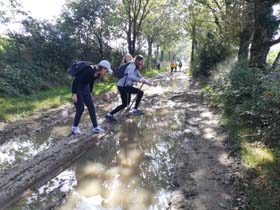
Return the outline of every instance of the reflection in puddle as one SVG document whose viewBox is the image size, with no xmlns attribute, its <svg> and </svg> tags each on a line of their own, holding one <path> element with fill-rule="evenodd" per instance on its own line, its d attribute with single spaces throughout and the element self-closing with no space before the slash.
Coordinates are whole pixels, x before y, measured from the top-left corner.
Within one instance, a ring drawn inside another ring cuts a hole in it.
<svg viewBox="0 0 280 210">
<path fill-rule="evenodd" d="M 72 121 L 69 121 L 64 124 L 56 126 L 50 130 L 46 130 L 38 132 L 36 132 L 30 136 L 21 136 L 23 137 L 13 139 L 1 145 L 0 150 L 0 170 L 2 171 L 11 168 L 22 161 L 22 160 L 26 160 L 33 157 L 40 152 L 46 150 L 58 140 L 68 135 Z"/>
<path fill-rule="evenodd" d="M 42 151 L 47 148 L 52 138 L 49 134 L 48 137 L 48 141 L 42 142 L 41 144 L 35 142 L 34 144 L 34 139 L 30 138 L 31 139 L 16 139 L 12 141 L 8 142 L 4 144 L 0 147 L 0 167 L 1 171 L 5 170 L 12 167 L 13 166 L 23 160 L 26 160 L 32 157 L 41 151 Z"/>
<path fill-rule="evenodd" d="M 78 180 L 78 184 L 75 191 L 71 195 L 65 205 L 60 208 L 61 210 L 72 209 L 75 207 L 80 210 L 83 209 L 100 209 L 104 208 L 111 209 L 147 209 L 153 202 L 152 193 L 146 189 L 141 187 L 140 164 L 144 154 L 139 150 L 134 150 L 126 151 L 122 150 L 117 156 L 117 167 L 108 168 L 98 163 L 89 163 L 79 169 L 77 176 Z M 91 203 L 91 207 L 87 205 Z"/>
<path fill-rule="evenodd" d="M 171 191 L 171 182 L 176 156 L 180 142 L 180 136 L 175 138 L 173 134 L 180 133 L 181 128 L 184 117 L 183 110 L 178 110 L 174 114 L 174 110 L 164 111 L 160 109 L 155 109 L 153 114 L 142 117 L 131 117 L 127 118 L 120 124 L 114 125 L 111 131 L 101 143 L 98 147 L 92 149 L 76 163 L 76 170 L 77 186 L 68 198 L 66 203 L 61 207 L 62 210 L 67 209 L 83 210 L 84 209 L 119 209 L 123 210 L 130 209 L 142 210 L 147 209 L 164 209 L 168 207 L 168 201 Z"/>
</svg>

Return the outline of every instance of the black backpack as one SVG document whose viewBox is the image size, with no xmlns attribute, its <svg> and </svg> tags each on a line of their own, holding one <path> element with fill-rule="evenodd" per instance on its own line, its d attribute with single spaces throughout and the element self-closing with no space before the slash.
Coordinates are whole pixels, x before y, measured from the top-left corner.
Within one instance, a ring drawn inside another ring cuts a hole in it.
<svg viewBox="0 0 280 210">
<path fill-rule="evenodd" d="M 67 70 L 70 76 L 71 75 L 72 77 L 76 77 L 81 71 L 87 67 L 91 66 L 92 64 L 93 66 L 93 63 L 89 61 L 75 61 L 75 62 L 71 64 L 69 68 Z"/>
<path fill-rule="evenodd" d="M 117 67 L 113 70 L 113 74 L 116 78 L 120 79 L 126 75 L 128 74 L 125 74 L 125 71 L 127 67 L 130 63 L 125 63 L 127 64 L 123 64 Z"/>
</svg>

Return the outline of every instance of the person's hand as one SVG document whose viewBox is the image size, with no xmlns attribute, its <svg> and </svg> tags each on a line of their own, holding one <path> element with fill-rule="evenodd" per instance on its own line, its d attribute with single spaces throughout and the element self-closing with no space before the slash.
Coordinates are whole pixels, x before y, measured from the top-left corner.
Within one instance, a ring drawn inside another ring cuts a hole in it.
<svg viewBox="0 0 280 210">
<path fill-rule="evenodd" d="M 141 83 L 145 83 L 146 79 L 142 78 L 138 81 Z"/>
<path fill-rule="evenodd" d="M 78 97 L 77 99 L 77 94 L 72 94 L 72 101 L 73 103 L 77 103 Z"/>
<path fill-rule="evenodd" d="M 152 81 L 151 86 L 155 87 L 158 86 L 158 83 L 154 81 Z"/>
<path fill-rule="evenodd" d="M 143 78 L 141 78 L 140 82 L 141 82 L 150 86 L 154 86 L 154 84 L 148 80 Z"/>
<path fill-rule="evenodd" d="M 153 82 L 152 82 L 149 80 L 145 79 L 145 84 L 149 85 L 150 86 L 154 86 Z"/>
</svg>

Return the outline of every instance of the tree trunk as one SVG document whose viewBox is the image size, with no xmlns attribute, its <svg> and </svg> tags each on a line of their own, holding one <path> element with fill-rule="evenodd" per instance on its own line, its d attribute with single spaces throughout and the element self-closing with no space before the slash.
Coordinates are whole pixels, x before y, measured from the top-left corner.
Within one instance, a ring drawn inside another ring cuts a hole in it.
<svg viewBox="0 0 280 210">
<path fill-rule="evenodd" d="M 273 38 L 273 33 L 271 33 L 271 29 L 268 27 L 272 27 L 268 24 L 267 25 L 268 18 L 272 16 L 272 8 L 273 4 L 272 1 L 255 0 L 254 3 L 254 17 L 255 21 L 254 28 L 254 32 L 251 49 L 250 54 L 250 60 L 249 62 L 250 66 L 251 66 L 264 69 L 266 62 L 267 55 L 271 46 L 269 44 Z"/>
<path fill-rule="evenodd" d="M 238 60 L 239 61 L 248 61 L 249 57 L 249 47 L 252 40 L 253 35 L 254 31 L 254 6 L 253 2 L 248 1 L 250 2 L 245 1 L 243 7 L 244 5 L 244 9 L 242 10 L 243 14 L 242 16 L 244 17 L 242 20 L 243 24 L 242 25 L 243 28 L 240 30 L 242 30 L 239 35 L 239 39 L 240 39 L 239 43 Z"/>
<path fill-rule="evenodd" d="M 252 36 L 252 31 L 245 29 L 240 33 L 240 36 L 239 48 L 238 55 L 238 61 L 248 61 L 249 52 L 249 48 Z"/>
<path fill-rule="evenodd" d="M 153 44 L 152 40 L 149 40 L 148 38 L 148 50 L 147 65 L 148 69 L 150 69 L 151 65 L 152 51 L 152 42 Z"/>
<path fill-rule="evenodd" d="M 132 43 L 131 54 L 135 56 L 136 43 L 137 37 L 137 33 L 135 28 L 135 24 L 134 26 L 132 36 L 132 41 L 131 39 Z"/>
<path fill-rule="evenodd" d="M 126 14 L 128 19 L 128 24 L 127 37 L 129 52 L 135 57 L 136 41 L 140 33 L 143 21 L 146 17 L 150 10 L 152 6 L 152 4 L 150 4 L 150 0 L 138 1 L 122 0 L 123 6 L 124 4 Z"/>
<path fill-rule="evenodd" d="M 159 55 L 160 49 L 159 44 L 156 44 L 156 46 L 155 57 L 157 61 L 160 60 Z"/>
<path fill-rule="evenodd" d="M 163 62 L 164 56 L 164 52 L 165 51 L 161 50 L 161 54 L 160 61 Z"/>
<path fill-rule="evenodd" d="M 169 49 L 168 54 L 168 61 L 171 61 L 171 51 Z"/>
<path fill-rule="evenodd" d="M 96 37 L 98 41 L 99 47 L 99 55 L 101 59 L 104 59 L 104 51 L 103 40 L 101 32 L 100 34 L 97 34 L 96 32 Z"/>
<path fill-rule="evenodd" d="M 134 54 L 132 52 L 132 44 L 133 46 L 132 41 L 132 37 L 131 39 L 132 33 L 132 24 L 130 19 L 129 17 L 128 24 L 127 39 L 128 45 L 128 49 L 130 54 L 134 56 Z"/>
<path fill-rule="evenodd" d="M 38 154 L 30 160 L 24 161 L 15 167 L 5 171 L 0 174 L 0 209 L 5 209 L 23 197 L 25 192 L 28 190 L 40 187 L 48 181 L 63 171 L 67 168 L 76 160 L 80 157 L 100 140 L 104 136 L 92 136 L 92 134 L 85 135 L 81 135 L 78 139 L 74 139 L 75 136 L 71 138 L 66 138 L 61 141 L 56 145 Z"/>
<path fill-rule="evenodd" d="M 195 26 L 192 26 L 192 40 L 191 55 L 191 66 L 193 66 L 194 59 L 194 55 L 195 47 L 196 43 L 194 42 L 196 42 L 195 39 L 196 34 L 196 30 Z"/>
</svg>

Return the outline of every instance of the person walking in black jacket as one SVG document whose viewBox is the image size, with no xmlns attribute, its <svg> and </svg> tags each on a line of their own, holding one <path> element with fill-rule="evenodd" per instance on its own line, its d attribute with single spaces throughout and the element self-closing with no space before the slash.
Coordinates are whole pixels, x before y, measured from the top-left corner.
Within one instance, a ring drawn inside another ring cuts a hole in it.
<svg viewBox="0 0 280 210">
<path fill-rule="evenodd" d="M 92 65 L 85 68 L 76 76 L 72 83 L 72 100 L 76 108 L 76 112 L 74 122 L 72 128 L 72 134 L 80 134 L 81 132 L 78 126 L 79 122 L 84 111 L 84 104 L 87 106 L 92 124 L 93 126 L 92 131 L 95 133 L 102 133 L 106 131 L 99 127 L 97 122 L 94 104 L 92 98 L 91 93 L 93 89 L 94 82 L 100 77 L 105 75 L 107 73 L 112 73 L 111 64 L 106 60 L 102 60 L 96 65 Z"/>
</svg>

